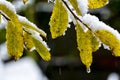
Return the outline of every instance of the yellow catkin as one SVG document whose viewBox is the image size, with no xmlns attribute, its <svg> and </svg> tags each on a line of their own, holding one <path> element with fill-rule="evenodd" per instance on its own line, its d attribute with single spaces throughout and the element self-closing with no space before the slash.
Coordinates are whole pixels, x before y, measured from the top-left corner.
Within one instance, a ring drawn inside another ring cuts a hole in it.
<svg viewBox="0 0 120 80">
<path fill-rule="evenodd" d="M 6 39 L 8 53 L 9 53 L 11 57 L 12 57 L 16 60 L 18 60 L 23 54 L 23 41 L 22 32 L 22 28 L 20 24 L 14 25 L 10 20 L 7 24 L 7 29 L 6 30 L 7 34 L 6 32 L 6 37 L 7 41 Z"/>
<path fill-rule="evenodd" d="M 68 24 L 68 15 L 67 11 L 63 5 L 61 0 L 56 0 L 55 6 L 54 6 L 52 15 L 50 19 L 50 31 L 53 39 L 63 35 L 63 34 L 67 28 Z"/>
<path fill-rule="evenodd" d="M 94 32 L 96 36 L 100 39 L 100 41 L 109 46 L 111 51 L 113 52 L 114 56 L 120 56 L 120 41 L 115 37 L 117 36 L 115 36 L 110 32 L 106 30 L 97 30 Z"/>
<path fill-rule="evenodd" d="M 106 5 L 109 1 L 110 0 L 88 0 L 88 7 L 91 9 L 100 8 Z"/>
</svg>

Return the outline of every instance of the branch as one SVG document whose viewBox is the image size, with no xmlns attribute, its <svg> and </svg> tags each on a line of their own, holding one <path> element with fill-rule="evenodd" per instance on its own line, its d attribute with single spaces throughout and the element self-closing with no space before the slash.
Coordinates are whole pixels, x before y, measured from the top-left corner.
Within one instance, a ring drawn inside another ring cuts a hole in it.
<svg viewBox="0 0 120 80">
<path fill-rule="evenodd" d="M 90 30 L 91 30 L 87 24 L 83 23 L 83 21 L 75 14 L 74 13 L 70 8 L 67 3 L 63 0 L 61 1 L 64 3 L 67 8 L 71 13 L 74 17 L 76 19 L 80 22 L 86 27 Z"/>
</svg>

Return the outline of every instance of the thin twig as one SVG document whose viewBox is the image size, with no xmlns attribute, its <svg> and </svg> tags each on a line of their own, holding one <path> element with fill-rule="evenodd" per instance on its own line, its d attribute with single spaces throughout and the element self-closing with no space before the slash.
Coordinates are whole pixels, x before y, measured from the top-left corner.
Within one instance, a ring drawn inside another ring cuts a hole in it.
<svg viewBox="0 0 120 80">
<path fill-rule="evenodd" d="M 86 24 L 76 15 L 74 13 L 70 8 L 67 3 L 63 0 L 61 1 L 64 3 L 67 8 L 71 13 L 74 17 L 76 19 L 80 22 L 86 27 L 90 30 L 91 30 L 87 24 Z"/>
<path fill-rule="evenodd" d="M 7 21 L 11 21 L 9 17 L 8 17 L 3 13 L 0 11 L 0 13 Z"/>
</svg>

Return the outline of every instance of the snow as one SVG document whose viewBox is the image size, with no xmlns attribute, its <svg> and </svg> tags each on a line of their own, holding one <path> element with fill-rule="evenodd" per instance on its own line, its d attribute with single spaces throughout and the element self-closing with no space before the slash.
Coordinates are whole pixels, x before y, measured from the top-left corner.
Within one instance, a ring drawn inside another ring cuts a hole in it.
<svg viewBox="0 0 120 80">
<path fill-rule="evenodd" d="M 11 57 L 8 55 L 6 44 L 6 43 L 2 43 L 0 46 L 0 58 L 3 60 L 7 60 Z"/>
<path fill-rule="evenodd" d="M 107 80 L 120 80 L 120 78 L 119 74 L 115 73 L 117 72 L 113 72 L 109 74 Z"/>
<path fill-rule="evenodd" d="M 4 74 L 3 76 L 4 72 L 4 68 L 2 60 L 0 58 L 0 80 L 4 80 L 3 78 Z"/>
<path fill-rule="evenodd" d="M 26 18 L 22 16 L 18 15 L 19 21 L 22 22 L 26 23 L 31 25 L 42 33 L 46 35 L 46 33 L 42 30 L 38 28 L 37 27 L 36 25 L 31 22 Z"/>
<path fill-rule="evenodd" d="M 1 19 L 0 26 L 0 30 L 3 29 L 5 29 L 6 25 L 6 18 L 5 20 L 3 16 Z"/>
<path fill-rule="evenodd" d="M 29 32 L 34 38 L 38 40 L 49 50 L 51 49 L 47 46 L 47 45 L 45 41 L 44 42 L 41 36 L 40 36 L 38 32 L 34 31 L 34 30 L 23 27 L 25 31 Z M 34 50 L 34 47 L 33 48 Z M 31 50 L 32 50 L 32 49 L 31 48 Z"/>
<path fill-rule="evenodd" d="M 103 45 L 104 49 L 110 50 L 110 47 L 104 44 Z"/>
<path fill-rule="evenodd" d="M 5 5 L 7 8 L 15 13 L 16 13 L 15 7 L 9 2 L 5 0 L 0 0 L 0 4 Z"/>
<path fill-rule="evenodd" d="M 77 0 L 78 4 L 78 6 L 83 16 L 84 15 L 88 12 L 88 0 Z"/>
<path fill-rule="evenodd" d="M 120 35 L 118 31 L 113 29 L 113 28 L 107 25 L 101 21 L 99 21 L 99 19 L 95 16 L 89 14 L 85 14 L 82 18 L 81 16 L 81 20 L 86 24 L 90 26 L 88 27 L 92 28 L 90 29 L 94 31 L 97 30 L 106 30 L 110 32 L 115 36 L 116 36 L 117 39 L 120 40 Z"/>
<path fill-rule="evenodd" d="M 37 48 L 34 47 L 30 49 L 30 53 L 31 52 Z"/>
<path fill-rule="evenodd" d="M 35 0 L 28 0 L 26 4 L 23 3 L 22 0 L 15 0 L 12 2 L 15 7 L 16 11 L 18 12 L 22 10 L 24 10 L 29 6 L 33 4 L 34 4 Z"/>
<path fill-rule="evenodd" d="M 48 0 L 48 3 L 56 1 L 54 0 Z"/>
<path fill-rule="evenodd" d="M 3 56 L 6 56 L 8 54 L 6 48 L 6 44 L 4 43 L 0 45 L 0 80 L 48 80 L 48 78 L 44 75 L 42 71 L 38 66 L 34 60 L 32 58 L 28 57 L 21 58 L 21 59 L 15 62 L 16 61 L 11 61 L 4 64 L 3 61 L 7 59 L 3 59 Z"/>
<path fill-rule="evenodd" d="M 30 31 L 34 34 L 31 35 L 36 39 L 39 40 L 50 52 L 50 49 L 47 45 L 45 41 L 43 41 L 42 37 L 39 35 L 40 34 L 34 31 Z"/>
<path fill-rule="evenodd" d="M 29 57 L 24 57 L 26 58 L 23 58 L 17 61 L 18 62 L 13 61 L 9 62 L 8 63 L 4 65 L 4 70 L 3 68 L 4 72 L 4 75 L 2 80 L 48 80 L 46 76 L 42 73 L 41 69 L 37 66 L 33 59 Z"/>
</svg>

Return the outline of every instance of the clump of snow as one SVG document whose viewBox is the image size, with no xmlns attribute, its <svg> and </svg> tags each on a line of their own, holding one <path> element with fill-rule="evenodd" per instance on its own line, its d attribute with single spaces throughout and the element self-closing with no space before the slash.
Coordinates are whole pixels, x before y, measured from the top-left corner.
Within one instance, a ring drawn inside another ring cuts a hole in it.
<svg viewBox="0 0 120 80">
<path fill-rule="evenodd" d="M 31 52 L 37 48 L 34 47 L 30 49 L 30 53 Z"/>
<path fill-rule="evenodd" d="M 45 41 L 44 42 L 41 36 L 40 36 L 38 32 L 34 31 L 34 30 L 23 27 L 25 31 L 26 31 L 31 34 L 34 38 L 38 40 L 49 50 L 51 49 L 47 46 L 47 45 Z M 34 49 L 34 48 L 33 47 L 33 49 Z"/>
<path fill-rule="evenodd" d="M 88 12 L 88 0 L 77 0 L 78 4 L 78 6 L 83 16 L 84 15 Z"/>
<path fill-rule="evenodd" d="M 110 47 L 104 44 L 103 45 L 104 49 L 110 50 Z"/>
<path fill-rule="evenodd" d="M 118 31 L 113 29 L 113 28 L 107 25 L 101 21 L 99 21 L 99 19 L 95 16 L 89 14 L 85 14 L 82 18 L 81 16 L 81 20 L 86 24 L 89 25 L 90 29 L 94 31 L 97 30 L 106 30 L 110 32 L 115 36 L 116 36 L 117 39 L 120 40 L 120 35 Z"/>
<path fill-rule="evenodd" d="M 26 18 L 22 16 L 19 16 L 18 14 L 18 18 L 20 22 L 29 23 L 27 24 L 33 25 L 31 26 L 38 30 L 42 33 L 46 35 L 46 34 L 43 30 L 39 29 L 36 25 L 31 22 Z"/>
<path fill-rule="evenodd" d="M 55 0 L 48 0 L 48 4 L 49 3 L 53 2 L 54 4 Z"/>
<path fill-rule="evenodd" d="M 39 35 L 40 34 L 34 31 L 34 34 L 32 34 L 33 37 L 38 40 L 50 51 L 50 49 L 46 43 L 47 42 L 43 41 L 42 37 Z"/>
<path fill-rule="evenodd" d="M 15 7 L 9 2 L 5 0 L 0 0 L 0 4 L 5 5 L 7 8 L 15 13 L 16 13 Z"/>
</svg>

